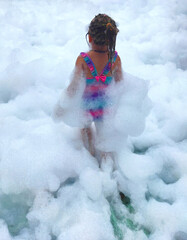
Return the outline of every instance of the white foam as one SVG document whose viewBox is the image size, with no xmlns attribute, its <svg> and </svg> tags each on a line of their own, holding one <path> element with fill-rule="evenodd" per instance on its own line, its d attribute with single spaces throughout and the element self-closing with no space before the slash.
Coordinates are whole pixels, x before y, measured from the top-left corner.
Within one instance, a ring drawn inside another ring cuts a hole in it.
<svg viewBox="0 0 187 240">
<path fill-rule="evenodd" d="M 28 207 L 24 217 L 28 220 L 28 224 L 22 226 L 15 236 L 11 236 L 17 226 L 13 226 L 5 219 L 0 224 L 0 235 L 3 240 L 44 240 L 52 239 L 115 240 L 114 231 L 110 220 L 111 214 L 110 201 L 118 198 L 118 189 L 129 196 L 135 209 L 134 220 L 146 226 L 152 232 L 148 238 L 142 231 L 132 231 L 122 224 L 118 224 L 124 234 L 124 239 L 136 239 L 169 240 L 185 236 L 187 223 L 186 215 L 187 151 L 187 120 L 186 109 L 187 105 L 186 92 L 187 88 L 186 79 L 186 6 L 185 1 L 148 1 L 142 0 L 137 2 L 131 1 L 83 1 L 78 4 L 76 0 L 68 1 L 57 0 L 36 2 L 27 0 L 19 1 L 0 1 L 0 24 L 1 30 L 0 47 L 1 51 L 0 82 L 0 122 L 1 126 L 0 137 L 0 188 L 2 197 L 27 192 L 33 196 L 29 202 L 23 197 L 21 201 Z M 52 116 L 56 103 L 64 108 L 63 94 L 70 80 L 75 61 L 79 53 L 88 49 L 85 36 L 89 22 L 99 12 L 108 14 L 119 23 L 119 32 L 116 49 L 121 57 L 124 73 L 124 86 L 118 85 L 111 89 L 111 96 L 119 103 L 115 109 L 116 114 L 109 116 L 96 141 L 97 149 L 117 152 L 116 170 L 112 174 L 103 167 L 103 171 L 98 168 L 98 163 L 83 146 L 79 130 L 85 123 L 85 119 L 80 116 L 79 105 L 80 96 L 67 100 L 69 113 L 65 118 L 60 115 L 53 121 Z M 6 216 L 12 215 L 16 218 L 15 214 L 7 205 Z M 122 213 L 125 217 L 128 212 L 126 207 Z M 116 208 L 122 210 L 118 200 Z M 4 216 L 0 208 L 0 219 Z"/>
</svg>

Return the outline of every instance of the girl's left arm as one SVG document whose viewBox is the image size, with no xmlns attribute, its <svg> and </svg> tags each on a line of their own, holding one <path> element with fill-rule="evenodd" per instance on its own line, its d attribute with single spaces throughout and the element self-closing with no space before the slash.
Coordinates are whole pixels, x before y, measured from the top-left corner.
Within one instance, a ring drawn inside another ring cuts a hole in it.
<svg viewBox="0 0 187 240">
<path fill-rule="evenodd" d="M 121 64 L 121 60 L 118 54 L 116 61 L 116 64 L 114 72 L 114 76 L 115 82 L 121 82 L 119 81 L 123 80 L 123 76 Z"/>
<path fill-rule="evenodd" d="M 83 60 L 81 56 L 78 56 L 77 61 L 76 59 L 75 67 L 72 79 L 68 87 L 67 88 L 67 93 L 69 97 L 73 97 L 76 93 L 81 83 L 81 82 L 83 75 Z"/>
</svg>

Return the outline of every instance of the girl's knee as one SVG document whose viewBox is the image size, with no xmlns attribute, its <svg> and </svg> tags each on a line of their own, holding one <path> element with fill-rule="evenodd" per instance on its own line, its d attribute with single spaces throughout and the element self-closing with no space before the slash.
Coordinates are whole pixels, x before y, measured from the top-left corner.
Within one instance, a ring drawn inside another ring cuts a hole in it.
<svg viewBox="0 0 187 240">
<path fill-rule="evenodd" d="M 86 134 L 88 134 L 90 132 L 90 128 L 82 128 L 81 131 L 81 133 Z"/>
</svg>

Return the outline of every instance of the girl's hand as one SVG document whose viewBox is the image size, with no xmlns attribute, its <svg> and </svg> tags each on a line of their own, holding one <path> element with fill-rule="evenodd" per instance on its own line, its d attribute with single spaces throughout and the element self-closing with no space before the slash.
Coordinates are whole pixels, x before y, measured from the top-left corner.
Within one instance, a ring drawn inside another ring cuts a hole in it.
<svg viewBox="0 0 187 240">
<path fill-rule="evenodd" d="M 63 116 L 66 114 L 67 110 L 61 107 L 59 103 L 60 102 L 58 102 L 55 107 L 53 112 L 52 115 L 53 120 L 57 121 L 57 122 L 62 120 Z"/>
</svg>

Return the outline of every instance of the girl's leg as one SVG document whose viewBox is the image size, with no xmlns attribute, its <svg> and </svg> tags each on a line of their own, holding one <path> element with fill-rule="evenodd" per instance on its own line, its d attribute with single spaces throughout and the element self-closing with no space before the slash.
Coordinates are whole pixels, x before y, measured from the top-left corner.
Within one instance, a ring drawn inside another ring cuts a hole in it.
<svg viewBox="0 0 187 240">
<path fill-rule="evenodd" d="M 101 161 L 100 166 L 103 171 L 112 172 L 116 169 L 115 162 L 115 153 L 113 152 L 102 152 L 101 157 Z"/>
<path fill-rule="evenodd" d="M 115 152 L 113 152 L 109 150 L 107 145 L 105 146 L 106 150 L 103 149 L 102 151 L 100 148 L 100 165 L 102 169 L 102 165 L 105 169 L 105 165 L 107 168 L 114 168 L 116 155 Z M 107 138 L 113 136 L 108 136 L 108 133 L 104 131 L 104 126 L 102 121 L 99 121 L 95 123 L 96 130 L 96 134 L 97 138 L 101 143 L 107 141 Z M 106 166 L 107 164 L 108 166 Z"/>
<path fill-rule="evenodd" d="M 91 127 L 88 127 L 81 129 L 81 131 L 82 138 L 84 145 L 89 151 L 92 156 L 95 156 L 95 152 L 94 143 L 93 131 Z"/>
</svg>

